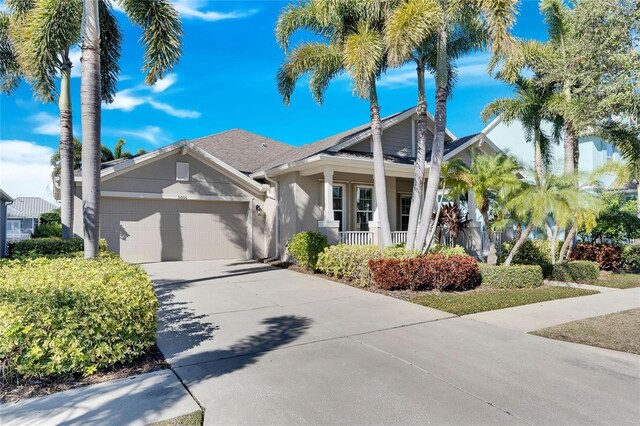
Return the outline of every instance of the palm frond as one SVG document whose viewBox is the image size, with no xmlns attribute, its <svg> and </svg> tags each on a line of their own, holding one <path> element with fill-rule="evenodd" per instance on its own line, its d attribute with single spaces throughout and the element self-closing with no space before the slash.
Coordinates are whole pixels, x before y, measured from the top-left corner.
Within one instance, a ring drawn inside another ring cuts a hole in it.
<svg viewBox="0 0 640 426">
<path fill-rule="evenodd" d="M 12 14 L 15 14 L 16 17 L 20 18 L 30 10 L 34 7 L 37 0 L 4 0 L 4 2 L 7 7 Z"/>
<path fill-rule="evenodd" d="M 434 35 L 437 30 L 442 24 L 443 15 L 441 6 L 434 0 L 408 0 L 392 11 L 387 21 L 385 32 L 385 41 L 387 45 L 389 62 L 393 67 L 402 64 L 410 58 L 412 53 L 422 45 L 425 40 Z"/>
<path fill-rule="evenodd" d="M 366 22 L 361 22 L 356 32 L 348 35 L 345 40 L 343 55 L 344 64 L 354 83 L 355 92 L 362 98 L 368 97 L 371 85 L 375 80 L 381 71 L 381 65 L 385 56 L 385 46 L 383 38 L 381 34 L 373 29 Z"/>
<path fill-rule="evenodd" d="M 101 97 L 104 102 L 111 103 L 116 93 L 118 76 L 120 69 L 119 62 L 122 37 L 117 20 L 113 13 L 111 5 L 107 0 L 102 0 L 99 2 L 100 28 L 100 44 L 101 54 L 100 61 L 101 83 Z"/>
<path fill-rule="evenodd" d="M 139 26 L 142 30 L 142 41 L 145 47 L 143 71 L 146 71 L 145 84 L 152 85 L 171 71 L 178 61 L 182 53 L 182 42 L 183 30 L 176 10 L 170 0 L 117 0 L 119 4 L 134 24 Z"/>
<path fill-rule="evenodd" d="M 296 31 L 303 30 L 308 30 L 321 36 L 329 38 L 332 32 L 331 28 L 328 24 L 331 19 L 328 6 L 328 2 L 309 1 L 293 4 L 288 4 L 280 14 L 277 21 L 275 30 L 276 40 L 281 48 L 286 52 L 288 51 L 291 37 Z"/>
<path fill-rule="evenodd" d="M 22 75 L 14 47 L 9 35 L 9 23 L 10 19 L 8 14 L 4 13 L 0 13 L 0 92 L 8 94 L 12 93 L 18 86 L 22 79 Z"/>
<path fill-rule="evenodd" d="M 544 17 L 550 39 L 554 42 L 559 44 L 561 40 L 565 37 L 569 29 L 570 15 L 569 7 L 564 0 L 542 0 L 540 3 L 540 10 Z"/>
</svg>

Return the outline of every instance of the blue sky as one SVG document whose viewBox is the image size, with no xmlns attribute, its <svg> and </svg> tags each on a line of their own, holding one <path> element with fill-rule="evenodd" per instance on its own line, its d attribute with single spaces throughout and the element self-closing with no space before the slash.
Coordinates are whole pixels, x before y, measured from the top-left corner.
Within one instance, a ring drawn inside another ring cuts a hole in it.
<svg viewBox="0 0 640 426">
<path fill-rule="evenodd" d="M 124 37 L 118 93 L 113 104 L 103 106 L 102 139 L 111 148 L 120 137 L 127 141 L 127 149 L 134 151 L 141 147 L 148 150 L 185 138 L 190 139 L 233 128 L 241 128 L 294 145 L 309 143 L 368 121 L 368 103 L 354 96 L 348 78 L 338 78 L 329 88 L 322 106 L 316 105 L 303 82 L 299 85 L 288 108 L 284 105 L 276 89 L 275 73 L 284 56 L 274 40 L 274 24 L 286 1 L 222 1 L 176 0 L 185 33 L 182 59 L 172 73 L 154 87 L 145 87 L 141 70 L 143 51 L 139 42 L 141 31 L 130 24 L 124 14 L 117 12 Z M 28 85 L 23 84 L 10 96 L 0 95 L 0 186 L 12 196 L 32 195 L 47 196 L 50 186 L 48 158 L 58 144 L 58 121 L 56 104 L 44 105 L 33 98 Z M 484 126 L 479 113 L 485 104 L 496 98 L 510 95 L 512 90 L 488 76 L 486 69 L 489 54 L 478 52 L 459 61 L 460 77 L 448 109 L 448 128 L 459 137 L 481 131 Z M 389 71 L 380 81 L 379 98 L 384 116 L 414 105 L 416 96 L 415 71 L 412 66 Z M 520 2 L 518 21 L 513 31 L 518 37 L 544 39 L 545 31 L 536 0 Z M 73 84 L 74 132 L 80 136 L 79 55 L 77 48 L 74 52 Z M 433 107 L 433 80 L 429 77 L 427 81 L 429 108 Z"/>
</svg>

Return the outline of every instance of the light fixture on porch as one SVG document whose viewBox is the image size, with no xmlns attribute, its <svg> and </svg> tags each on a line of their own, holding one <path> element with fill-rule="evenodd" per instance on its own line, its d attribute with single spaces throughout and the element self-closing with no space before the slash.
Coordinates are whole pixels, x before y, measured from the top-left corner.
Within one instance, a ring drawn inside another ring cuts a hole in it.
<svg viewBox="0 0 640 426">
<path fill-rule="evenodd" d="M 256 213 L 259 217 L 262 217 L 266 215 L 266 214 L 263 209 L 262 209 L 260 205 L 256 205 L 255 207 Z"/>
</svg>

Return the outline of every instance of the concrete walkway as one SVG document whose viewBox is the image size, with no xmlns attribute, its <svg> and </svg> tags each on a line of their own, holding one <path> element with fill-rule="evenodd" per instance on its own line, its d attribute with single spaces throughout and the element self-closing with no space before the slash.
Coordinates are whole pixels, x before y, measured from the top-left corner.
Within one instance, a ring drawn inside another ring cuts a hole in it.
<svg viewBox="0 0 640 426">
<path fill-rule="evenodd" d="M 311 276 L 248 262 L 179 262 L 144 265 L 154 281 L 161 303 L 158 344 L 175 371 L 201 405 L 206 408 L 204 424 L 636 424 L 640 418 L 640 360 L 638 356 L 547 339 L 442 312 Z"/>
<path fill-rule="evenodd" d="M 465 316 L 467 318 L 503 328 L 524 332 L 528 332 L 581 319 L 603 315 L 636 308 L 640 308 L 640 288 L 633 288 L 629 289 L 609 291 L 598 294 L 573 298 L 556 300 L 479 313 Z"/>
<path fill-rule="evenodd" d="M 23 425 L 27 426 L 44 425 L 145 425 L 191 414 L 201 410 L 171 370 L 162 370 L 136 376 L 69 390 L 42 397 L 0 405 L 0 422 L 3 426 Z"/>
<path fill-rule="evenodd" d="M 562 287 L 567 287 L 584 289 L 597 291 L 603 293 L 614 291 L 618 291 L 621 289 L 611 287 L 607 287 L 594 285 L 577 283 L 571 282 L 555 281 L 549 280 L 544 280 L 544 284 L 546 285 Z"/>
</svg>

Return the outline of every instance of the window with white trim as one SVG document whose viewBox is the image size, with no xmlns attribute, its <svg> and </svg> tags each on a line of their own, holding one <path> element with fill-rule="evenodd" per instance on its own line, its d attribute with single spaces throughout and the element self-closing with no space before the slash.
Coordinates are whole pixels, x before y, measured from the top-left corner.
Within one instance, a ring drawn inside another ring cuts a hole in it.
<svg viewBox="0 0 640 426">
<path fill-rule="evenodd" d="M 189 171 L 189 163 L 187 162 L 176 162 L 176 180 L 179 181 L 189 181 L 190 176 Z"/>
<path fill-rule="evenodd" d="M 401 231 L 407 231 L 408 229 L 409 218 L 411 203 L 411 198 L 412 198 L 411 194 L 400 194 L 400 209 Z"/>
<path fill-rule="evenodd" d="M 356 230 L 361 231 L 369 231 L 369 227 L 368 222 L 373 220 L 373 187 L 366 187 L 358 186 L 356 189 Z"/>
<path fill-rule="evenodd" d="M 343 229 L 344 217 L 344 185 L 335 185 L 334 183 L 332 192 L 333 210 L 333 220 L 339 221 L 339 231 L 342 232 L 344 228 Z"/>
</svg>

